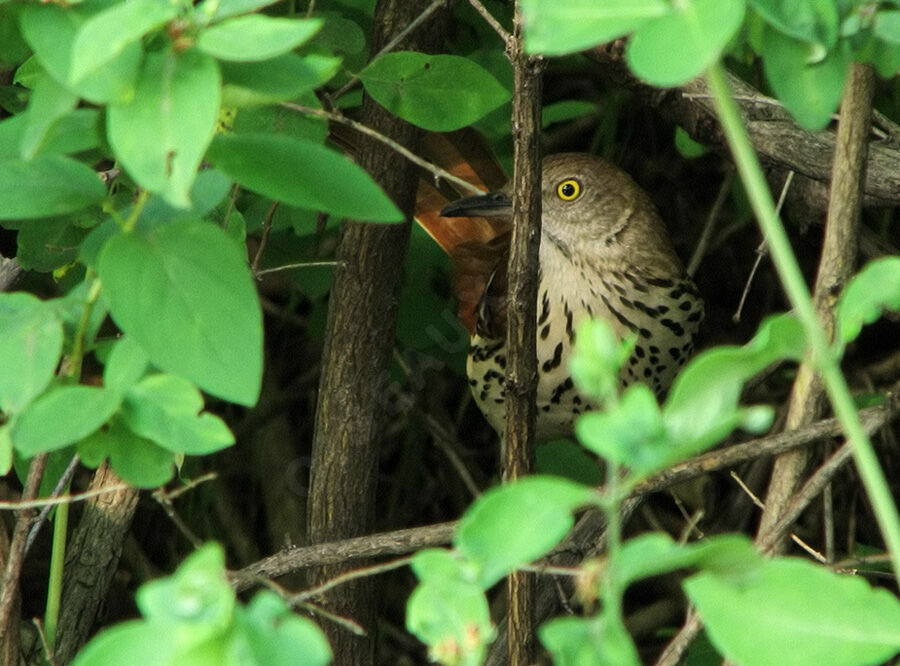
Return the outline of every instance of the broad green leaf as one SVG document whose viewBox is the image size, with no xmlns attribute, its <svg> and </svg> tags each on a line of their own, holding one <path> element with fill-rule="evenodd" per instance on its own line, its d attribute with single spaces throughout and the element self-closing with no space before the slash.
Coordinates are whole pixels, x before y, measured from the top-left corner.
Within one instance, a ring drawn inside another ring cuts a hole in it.
<svg viewBox="0 0 900 666">
<path fill-rule="evenodd" d="M 394 52 L 380 56 L 371 62 L 358 76 L 372 98 L 392 113 L 413 124 L 429 130 L 446 132 L 468 126 L 508 100 L 511 95 L 491 74 L 469 59 L 451 55 L 428 55 L 416 52 Z"/>
<path fill-rule="evenodd" d="M 143 348 L 129 336 L 124 336 L 115 342 L 109 357 L 105 365 L 103 377 L 104 386 L 112 390 L 123 392 L 127 390 L 143 377 L 147 369 L 149 360 Z"/>
<path fill-rule="evenodd" d="M 885 10 L 877 13 L 874 28 L 874 34 L 881 39 L 892 44 L 900 44 L 900 10 Z"/>
<path fill-rule="evenodd" d="M 172 479 L 177 455 L 136 434 L 123 424 L 120 417 L 116 414 L 106 427 L 93 433 L 79 442 L 77 446 L 78 454 L 85 465 L 92 467 L 98 466 L 107 459 L 117 475 L 130 485 L 141 488 L 157 488 Z"/>
<path fill-rule="evenodd" d="M 175 655 L 176 647 L 160 629 L 140 620 L 132 620 L 101 630 L 75 657 L 72 666 L 96 666 L 110 664 L 129 664 L 129 666 L 163 666 L 172 662 Z"/>
<path fill-rule="evenodd" d="M 44 74 L 37 79 L 26 114 L 27 122 L 24 130 L 20 147 L 20 154 L 23 159 L 29 160 L 39 151 L 48 137 L 50 131 L 59 120 L 71 112 L 77 104 L 78 98 L 48 75 Z"/>
<path fill-rule="evenodd" d="M 136 593 L 136 602 L 143 616 L 159 630 L 167 631 L 167 639 L 176 644 L 179 653 L 213 638 L 220 639 L 231 625 L 235 604 L 235 594 L 226 579 L 224 567 L 224 554 L 219 544 L 209 543 L 189 555 L 172 576 L 144 584 Z"/>
<path fill-rule="evenodd" d="M 818 44 L 823 51 L 834 46 L 838 36 L 839 19 L 837 6 L 834 0 L 794 0 L 787 2 L 780 0 L 747 0 L 749 5 L 757 11 L 773 26 L 780 32 L 788 36 L 814 44 Z"/>
<path fill-rule="evenodd" d="M 576 508 L 593 503 L 597 498 L 596 494 L 589 488 L 565 479 L 546 476 L 532 476 L 490 490 L 476 500 L 460 520 L 454 539 L 454 544 L 462 555 L 477 568 L 480 582 L 485 589 L 516 568 L 544 555 L 563 539 L 574 523 L 572 513 Z"/>
<path fill-rule="evenodd" d="M 0 410 L 8 415 L 17 413 L 46 388 L 53 377 L 62 350 L 63 334 L 62 324 L 52 309 L 28 293 L 2 293 L 0 297 L 0 385 Z"/>
<path fill-rule="evenodd" d="M 234 437 L 220 418 L 210 413 L 200 413 L 203 408 L 203 398 L 195 386 L 185 379 L 173 375 L 155 374 L 146 377 L 130 388 L 125 396 L 121 416 L 123 422 L 135 433 L 172 452 L 193 455 L 201 455 L 220 450 L 234 443 Z"/>
<path fill-rule="evenodd" d="M 13 445 L 11 427 L 8 423 L 0 426 L 0 473 L 5 475 L 12 469 L 14 456 L 13 453 L 14 446 Z"/>
<path fill-rule="evenodd" d="M 490 611 L 484 593 L 476 584 L 456 580 L 443 579 L 421 583 L 413 592 L 407 603 L 406 624 L 408 630 L 429 646 L 429 656 L 432 661 L 463 666 L 477 666 L 483 663 L 487 647 L 497 634 L 490 620 Z"/>
<path fill-rule="evenodd" d="M 318 54 L 300 55 L 289 53 L 263 62 L 222 62 L 221 67 L 224 82 L 223 95 L 223 105 L 234 107 L 246 107 L 266 105 L 288 100 L 294 100 L 330 80 L 340 70 L 341 58 Z"/>
<path fill-rule="evenodd" d="M 573 356 L 570 362 L 570 369 L 574 380 L 579 389 L 599 400 L 601 404 L 605 404 L 614 397 L 618 389 L 618 378 L 619 370 L 631 354 L 635 344 L 635 337 L 620 341 L 616 336 L 608 322 L 598 319 L 588 320 L 579 325 L 576 335 L 576 343 Z"/>
<path fill-rule="evenodd" d="M 130 46 L 139 42 L 144 35 L 162 26 L 176 17 L 181 3 L 171 0 L 129 0 L 125 2 L 118 2 L 90 17 L 79 28 L 73 43 L 69 73 L 67 80 L 73 83 L 78 82 L 125 51 Z"/>
<path fill-rule="evenodd" d="M 98 127 L 99 112 L 95 109 L 77 109 L 60 118 L 49 127 L 40 147 L 40 152 L 70 154 L 85 151 L 98 146 L 100 142 Z M 27 112 L 0 121 L 0 155 L 14 156 L 19 152 L 23 143 L 28 122 Z"/>
<path fill-rule="evenodd" d="M 301 19 L 275 18 L 257 14 L 252 14 L 227 20 L 202 31 L 197 41 L 197 48 L 211 56 L 223 60 L 246 62 L 264 61 L 289 52 L 309 39 L 320 29 L 323 22 L 319 19 Z"/>
<path fill-rule="evenodd" d="M 0 219 L 32 219 L 72 213 L 99 202 L 105 197 L 106 191 L 102 182 L 95 172 L 82 163 L 60 155 L 41 154 L 28 161 L 15 158 L 0 158 Z"/>
<path fill-rule="evenodd" d="M 620 400 L 603 411 L 596 411 L 583 414 L 575 422 L 575 433 L 582 444 L 605 459 L 630 468 L 635 474 L 644 475 L 666 466 L 671 448 L 663 423 L 658 403 L 651 389 L 644 384 L 632 384 L 623 394 Z"/>
<path fill-rule="evenodd" d="M 280 134 L 292 137 L 307 139 L 323 145 L 328 134 L 328 124 L 326 120 L 302 114 L 279 105 L 268 105 L 242 109 L 236 114 L 233 130 L 235 134 Z M 304 94 L 315 100 L 313 105 L 319 105 L 313 93 Z"/>
<path fill-rule="evenodd" d="M 670 4 L 663 0 L 570 0 L 561 3 L 557 0 L 521 0 L 521 10 L 524 27 L 525 48 L 528 52 L 550 55 L 561 55 L 589 48 L 628 34 L 653 18 L 663 16 L 671 11 Z"/>
<path fill-rule="evenodd" d="M 70 79 L 73 46 L 80 27 L 100 10 L 104 9 L 104 3 L 85 3 L 70 5 L 64 8 L 60 5 L 47 3 L 37 4 L 31 3 L 22 7 L 20 18 L 23 35 L 34 51 L 39 62 L 59 83 L 69 87 L 72 92 L 96 104 L 127 101 L 133 96 L 135 82 L 140 66 L 142 54 L 141 44 L 136 41 L 129 44 L 103 66 L 73 85 Z M 114 33 L 103 36 L 99 44 L 102 49 Z"/>
<path fill-rule="evenodd" d="M 827 664 L 831 666 L 849 666 L 882 663 L 900 651 L 900 602 L 889 591 L 873 589 L 863 578 L 841 575 L 806 561 L 788 558 L 766 561 L 748 575 L 741 577 L 723 577 L 708 573 L 701 573 L 685 581 L 684 586 L 688 596 L 698 609 L 712 642 L 725 657 L 746 666 L 768 666 L 772 664 Z"/>
<path fill-rule="evenodd" d="M 641 662 L 631 638 L 619 619 L 602 613 L 596 617 L 561 617 L 550 620 L 539 628 L 538 633 L 541 642 L 552 655 L 555 666 L 591 666 L 603 664 L 614 664 L 618 666 L 638 666 Z"/>
<path fill-rule="evenodd" d="M 840 342 L 844 344 L 848 343 L 856 338 L 864 325 L 876 321 L 885 309 L 900 309 L 900 257 L 885 257 L 870 262 L 855 276 L 850 280 L 840 298 L 837 311 L 837 329 Z"/>
<path fill-rule="evenodd" d="M 172 206 L 187 208 L 190 204 L 188 195 L 204 152 L 214 134 L 219 109 L 220 77 L 215 61 L 207 55 L 190 50 L 178 54 L 168 50 L 147 55 L 134 98 L 130 103 L 110 106 L 107 111 L 108 137 L 117 157 L 139 185 L 162 195 Z"/>
<path fill-rule="evenodd" d="M 644 534 L 624 542 L 616 562 L 615 574 L 617 587 L 622 591 L 631 583 L 650 577 L 686 568 L 700 568 L 733 576 L 744 575 L 760 564 L 761 558 L 751 542 L 742 535 L 723 535 L 688 544 L 677 543 L 668 534 L 658 532 Z"/>
<path fill-rule="evenodd" d="M 365 172 L 347 157 L 313 142 L 274 135 L 244 134 L 216 136 L 206 156 L 216 167 L 246 188 L 280 201 L 302 208 L 327 212 L 332 215 L 376 222 L 399 222 L 404 218 L 398 209 Z"/>
<path fill-rule="evenodd" d="M 682 84 L 698 76 L 721 56 L 722 51 L 741 26 L 745 8 L 744 0 L 685 0 L 674 5 L 670 13 L 648 22 L 636 30 L 628 44 L 626 54 L 629 65 L 636 75 L 654 85 L 664 87 Z"/>
<path fill-rule="evenodd" d="M 279 0 L 204 0 L 195 7 L 197 12 L 206 16 L 208 20 L 217 21 L 233 16 L 248 13 L 272 4 Z"/>
<path fill-rule="evenodd" d="M 85 229 L 75 226 L 72 219 L 67 216 L 22 222 L 19 226 L 17 256 L 20 266 L 26 270 L 33 270 L 43 272 L 50 272 L 72 263 L 78 256 L 78 246 L 89 232 Z"/>
<path fill-rule="evenodd" d="M 99 387 L 77 385 L 55 387 L 30 404 L 15 420 L 12 433 L 14 446 L 25 458 L 39 453 L 53 451 L 74 443 L 91 434 L 107 422 L 120 406 L 122 396 Z"/>
<path fill-rule="evenodd" d="M 809 130 L 819 130 L 829 123 L 840 102 L 849 61 L 846 49 L 840 44 L 819 62 L 810 63 L 811 49 L 809 44 L 786 36 L 768 26 L 763 33 L 763 64 L 766 77 L 777 96 L 800 125 Z"/>
<path fill-rule="evenodd" d="M 746 413 L 737 405 L 744 382 L 773 362 L 779 360 L 801 360 L 806 352 L 805 335 L 799 322 L 789 315 L 778 315 L 764 321 L 755 337 L 743 347 L 721 346 L 702 353 L 696 357 L 681 371 L 673 384 L 663 408 L 663 417 L 669 438 L 673 445 L 672 455 L 682 458 L 699 452 L 717 442 L 745 419 Z"/>
<path fill-rule="evenodd" d="M 121 329 L 144 347 L 153 364 L 164 370 L 186 377 L 210 393 L 239 404 L 253 405 L 259 395 L 262 368 L 262 320 L 254 284 L 241 249 L 219 228 L 209 223 L 188 220 L 167 225 L 144 234 L 119 234 L 109 240 L 99 257 L 98 270 L 112 317 Z"/>
<path fill-rule="evenodd" d="M 236 631 L 232 632 L 233 641 L 241 645 L 246 645 L 256 661 L 252 663 L 269 666 L 293 666 L 300 663 L 306 666 L 325 666 L 331 662 L 331 649 L 321 629 L 310 619 L 291 613 L 285 602 L 271 591 L 264 590 L 257 593 L 245 609 L 239 606 L 235 608 Z"/>
<path fill-rule="evenodd" d="M 537 445 L 535 455 L 535 469 L 536 473 L 564 477 L 585 485 L 598 486 L 604 482 L 605 477 L 595 457 L 588 453 L 585 448 L 574 442 L 567 439 L 559 439 Z"/>
<path fill-rule="evenodd" d="M 545 128 L 555 123 L 570 121 L 590 115 L 598 113 L 599 108 L 596 103 L 583 100 L 565 100 L 546 105 L 542 109 L 542 127 Z"/>
<path fill-rule="evenodd" d="M 424 582 L 452 580 L 458 580 L 471 583 L 474 579 L 470 566 L 457 554 L 452 551 L 441 548 L 430 548 L 418 552 L 414 555 L 410 566 L 420 581 Z"/>
</svg>

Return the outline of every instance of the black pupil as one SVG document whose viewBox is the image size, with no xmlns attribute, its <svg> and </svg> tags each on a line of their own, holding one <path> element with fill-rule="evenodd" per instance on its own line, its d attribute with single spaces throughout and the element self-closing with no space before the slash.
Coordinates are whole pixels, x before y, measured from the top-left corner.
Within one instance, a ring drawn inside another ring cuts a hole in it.
<svg viewBox="0 0 900 666">
<path fill-rule="evenodd" d="M 562 194 L 566 197 L 570 197 L 574 196 L 575 192 L 575 188 L 574 184 L 570 183 L 565 183 L 562 187 Z"/>
</svg>

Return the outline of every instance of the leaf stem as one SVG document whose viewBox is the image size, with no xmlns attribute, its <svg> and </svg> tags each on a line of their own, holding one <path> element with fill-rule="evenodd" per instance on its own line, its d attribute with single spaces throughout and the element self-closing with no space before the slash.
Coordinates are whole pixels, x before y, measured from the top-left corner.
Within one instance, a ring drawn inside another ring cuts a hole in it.
<svg viewBox="0 0 900 666">
<path fill-rule="evenodd" d="M 63 569 L 66 553 L 69 504 L 65 503 L 58 506 L 53 523 L 53 534 L 47 598 L 44 620 L 45 633 L 48 647 L 53 653 L 56 643 L 56 633 L 59 616 L 63 581 Z"/>
<path fill-rule="evenodd" d="M 756 155 L 750 142 L 720 64 L 716 63 L 707 70 L 707 78 L 717 112 L 752 206 L 769 247 L 773 261 L 796 315 L 804 328 L 812 356 L 812 362 L 822 376 L 835 413 L 852 447 L 856 465 L 871 503 L 891 557 L 895 573 L 900 573 L 900 518 L 870 440 L 861 424 L 848 386 L 838 364 L 838 356 L 828 341 L 816 314 L 809 292 L 785 231 L 775 211 L 775 206 Z"/>
</svg>

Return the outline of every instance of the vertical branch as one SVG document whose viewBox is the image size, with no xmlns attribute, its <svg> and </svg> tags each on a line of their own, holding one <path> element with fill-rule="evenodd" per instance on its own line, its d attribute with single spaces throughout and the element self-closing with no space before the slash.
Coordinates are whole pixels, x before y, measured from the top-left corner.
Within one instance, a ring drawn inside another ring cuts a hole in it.
<svg viewBox="0 0 900 666">
<path fill-rule="evenodd" d="M 507 47 L 514 70 L 514 90 L 512 120 L 514 147 L 514 175 L 513 228 L 509 264 L 507 335 L 508 365 L 506 380 L 507 412 L 503 468 L 504 479 L 511 480 L 530 472 L 534 454 L 537 373 L 536 334 L 539 248 L 541 228 L 540 148 L 539 144 L 541 91 L 540 65 L 538 60 L 525 55 L 521 37 L 520 9 L 517 1 L 513 36 Z M 532 573 L 514 572 L 508 579 L 509 612 L 508 643 L 509 665 L 523 665 L 532 663 L 534 637 L 534 582 Z"/>
<path fill-rule="evenodd" d="M 812 300 L 829 340 L 833 338 L 834 328 L 833 310 L 838 296 L 853 273 L 858 252 L 859 223 L 863 192 L 875 77 L 870 66 L 854 63 L 847 80 L 840 114 L 832 172 L 831 187 L 823 247 Z M 810 453 L 808 449 L 798 449 L 779 456 L 776 460 L 765 501 L 766 508 L 759 527 L 758 537 L 769 532 L 796 491 L 808 466 Z M 823 381 L 809 361 L 801 366 L 794 384 L 785 429 L 792 430 L 811 423 L 819 417 L 825 397 Z M 775 551 L 783 551 L 786 543 L 782 540 Z"/>
<path fill-rule="evenodd" d="M 312 453 L 310 494 L 308 506 L 308 532 L 311 543 L 329 542 L 370 533 L 374 522 L 377 478 L 378 447 L 384 420 L 390 406 L 385 390 L 394 346 L 394 330 L 410 229 L 409 223 L 383 225 L 346 220 L 343 228 L 327 320 Z M 349 615 L 369 633 L 364 637 L 355 636 L 335 625 L 324 626 L 335 655 L 335 664 L 373 664 L 375 617 L 375 587 L 372 579 L 359 579 L 328 594 L 328 609 L 340 615 Z M 367 170 L 409 218 L 414 204 L 415 184 L 411 162 L 366 136 L 359 136 L 358 163 Z M 375 8 L 371 53 L 377 53 L 399 31 L 429 6 L 426 0 L 379 0 Z M 367 96 L 363 97 L 362 122 L 414 151 L 421 132 L 383 109 Z M 427 50 L 439 37 L 437 22 L 429 20 L 427 30 L 418 29 L 404 41 L 403 48 Z M 311 582 L 317 585 L 343 572 L 346 567 L 332 566 L 315 570 Z"/>
</svg>

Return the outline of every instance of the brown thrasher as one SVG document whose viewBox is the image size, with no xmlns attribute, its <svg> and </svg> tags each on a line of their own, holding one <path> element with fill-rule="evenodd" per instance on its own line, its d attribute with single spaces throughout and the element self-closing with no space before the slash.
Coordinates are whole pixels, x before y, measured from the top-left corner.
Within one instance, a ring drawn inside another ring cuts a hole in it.
<svg viewBox="0 0 900 666">
<path fill-rule="evenodd" d="M 571 435 L 574 418 L 591 406 L 575 387 L 567 363 L 580 320 L 603 317 L 620 337 L 636 334 L 637 343 L 619 375 L 620 387 L 642 380 L 661 396 L 693 351 L 694 339 L 704 312 L 703 302 L 675 252 L 659 214 L 648 195 L 623 171 L 598 157 L 574 152 L 545 157 L 542 170 L 542 224 L 538 302 L 538 336 L 537 439 Z M 511 232 L 511 185 L 499 187 L 506 179 L 499 167 L 470 132 L 428 136 L 424 151 L 430 156 L 440 155 L 442 166 L 489 193 L 462 198 L 441 208 L 451 197 L 423 179 L 418 193 L 416 219 L 450 256 L 455 269 L 454 292 L 460 303 L 460 315 L 471 336 L 467 370 L 471 390 L 482 412 L 496 431 L 505 432 L 505 401 L 507 266 Z"/>
</svg>

